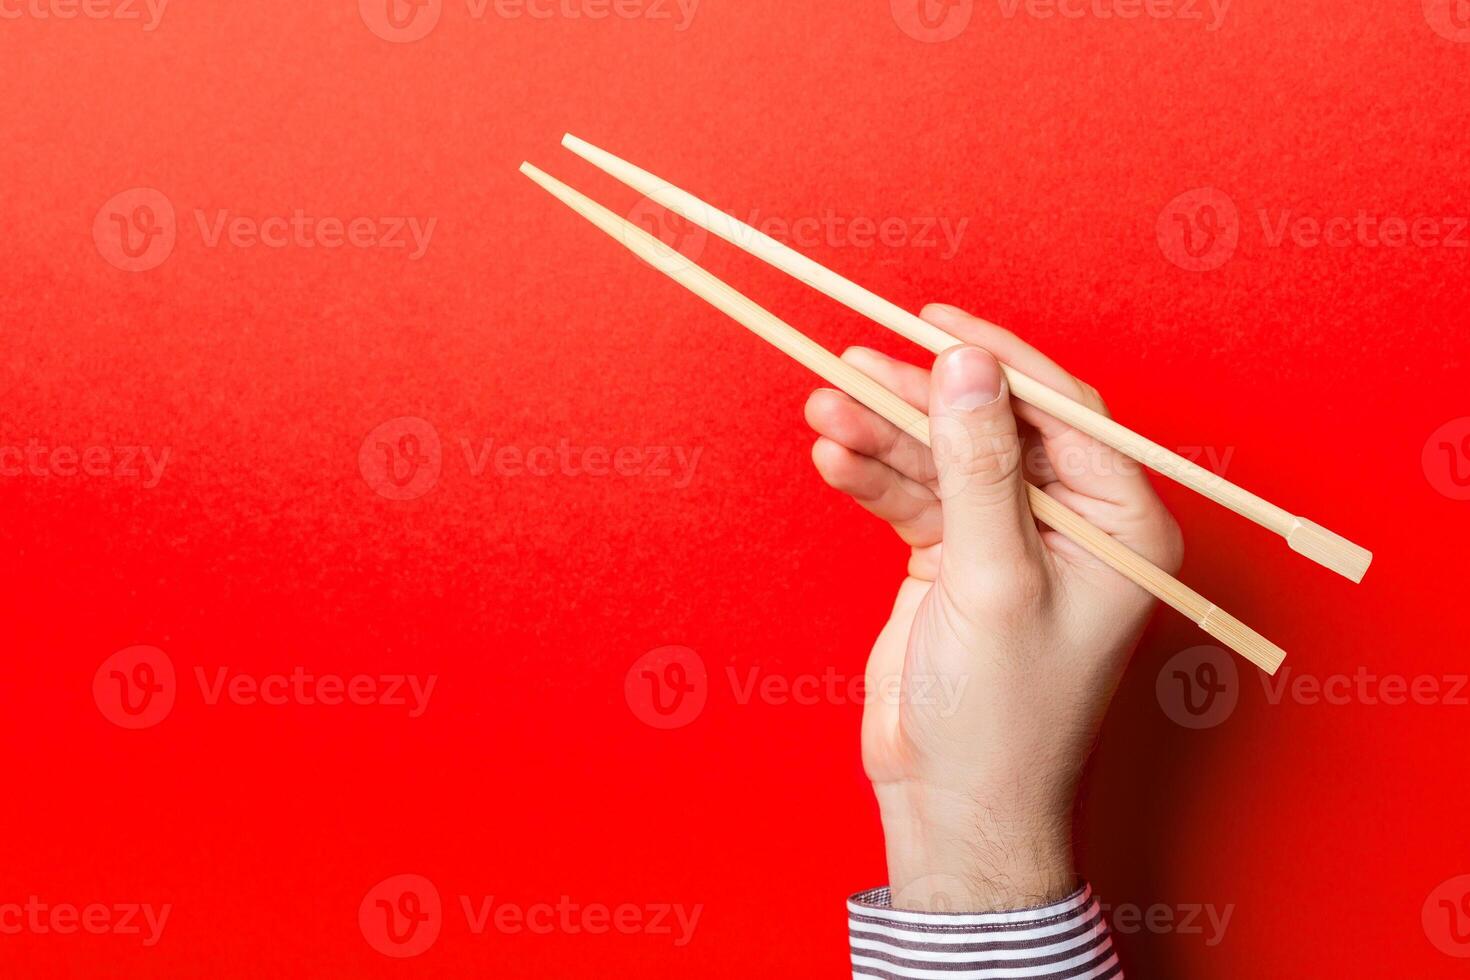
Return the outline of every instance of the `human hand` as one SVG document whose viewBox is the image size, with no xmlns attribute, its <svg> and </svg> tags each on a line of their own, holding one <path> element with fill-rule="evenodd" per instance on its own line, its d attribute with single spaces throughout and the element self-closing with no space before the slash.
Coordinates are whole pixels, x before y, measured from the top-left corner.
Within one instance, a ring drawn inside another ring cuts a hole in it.
<svg viewBox="0 0 1470 980">
<path fill-rule="evenodd" d="M 847 395 L 827 388 L 812 393 L 805 417 L 818 435 L 812 458 L 825 481 L 889 523 L 912 549 L 906 578 L 868 660 L 862 739 L 864 765 L 880 804 L 894 907 L 931 911 L 986 911 L 1049 902 L 1074 890 L 1070 819 L 1078 780 L 1119 677 L 1153 607 L 1152 597 L 1062 535 L 1034 522 L 1022 480 L 1031 482 L 1167 572 L 1177 571 L 1183 557 L 1180 531 L 1135 462 L 1022 402 L 1012 403 L 996 358 L 1096 410 L 1106 411 L 1098 394 L 1011 333 L 950 307 L 933 305 L 922 316 L 969 345 L 944 352 L 929 371 L 859 347 L 843 358 L 930 415 L 932 451 Z"/>
</svg>

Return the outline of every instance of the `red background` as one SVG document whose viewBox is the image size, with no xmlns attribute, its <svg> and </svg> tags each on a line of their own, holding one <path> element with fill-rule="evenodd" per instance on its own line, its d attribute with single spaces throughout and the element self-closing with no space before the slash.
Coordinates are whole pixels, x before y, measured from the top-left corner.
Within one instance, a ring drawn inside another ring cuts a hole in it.
<svg viewBox="0 0 1470 980">
<path fill-rule="evenodd" d="M 10 772 L 0 902 L 173 904 L 161 943 L 121 935 L 0 934 L 0 974 L 18 976 L 838 976 L 846 971 L 845 895 L 884 880 L 880 830 L 858 759 L 858 705 L 738 704 L 725 675 L 858 673 L 903 568 L 901 545 L 813 474 L 800 408 L 813 379 L 623 251 L 514 172 L 528 158 L 624 212 L 636 197 L 556 146 L 568 129 L 743 215 L 970 218 L 959 252 L 822 240 L 806 251 L 907 307 L 948 300 L 1015 329 L 1102 390 L 1118 418 L 1168 445 L 1229 453 L 1228 477 L 1373 548 L 1378 560 L 1360 587 L 1292 555 L 1277 538 L 1171 484 L 1160 487 L 1187 531 L 1185 580 L 1286 647 L 1296 675 L 1463 673 L 1465 504 L 1437 491 L 1420 456 L 1432 431 L 1469 412 L 1465 365 L 1470 249 L 1270 244 L 1257 215 L 1467 215 L 1467 46 L 1432 31 L 1418 1 L 1237 0 L 1218 31 L 1175 19 L 1042 19 L 980 2 L 956 39 L 924 44 L 903 32 L 882 0 L 704 0 L 687 31 L 666 20 L 473 18 L 455 1 L 423 41 L 394 45 L 369 32 L 353 3 L 176 3 L 153 32 L 115 20 L 0 19 L 6 82 L 1 445 L 171 447 L 162 482 L 25 472 L 0 479 L 7 668 L 0 709 Z M 1464 706 L 1272 703 L 1244 664 L 1235 713 L 1202 732 L 1175 726 L 1154 696 L 1160 666 L 1205 636 L 1166 611 L 1148 633 L 1104 730 L 1079 825 L 1084 870 L 1108 904 L 1235 907 L 1222 943 L 1168 929 L 1117 937 L 1133 976 L 1459 976 L 1466 964 L 1434 948 L 1420 919 L 1431 890 L 1469 869 Z M 302 210 L 315 216 L 412 215 L 439 221 L 422 260 L 387 249 L 206 246 L 194 210 L 264 216 Z M 704 905 L 688 947 L 655 935 L 472 935 L 456 896 L 504 901 Z M 315 674 L 437 674 L 424 716 L 385 706 L 206 704 L 194 668 L 265 675 L 299 666 Z M 692 484 L 654 477 L 470 474 L 460 440 L 500 445 L 700 448 Z M 915 349 L 721 243 L 700 260 L 832 347 L 861 342 L 918 359 Z M 356 910 L 372 885 L 399 872 L 427 875 L 446 901 L 443 935 L 417 959 L 386 959 L 363 939 Z M 689 726 L 666 732 L 642 724 L 624 698 L 624 674 L 646 650 L 690 646 L 710 670 L 709 705 Z M 130 732 L 109 722 L 91 693 L 102 660 L 137 643 L 163 649 L 180 674 L 176 706 L 157 726 Z M 397 502 L 375 492 L 359 469 L 358 449 L 376 425 L 405 415 L 428 419 L 443 440 L 441 477 L 425 496 Z M 100 256 L 92 220 L 114 194 L 142 185 L 178 209 L 178 245 L 157 269 L 124 273 Z M 1213 186 L 1239 207 L 1239 248 L 1217 271 L 1191 273 L 1168 261 L 1155 231 L 1169 201 Z"/>
</svg>

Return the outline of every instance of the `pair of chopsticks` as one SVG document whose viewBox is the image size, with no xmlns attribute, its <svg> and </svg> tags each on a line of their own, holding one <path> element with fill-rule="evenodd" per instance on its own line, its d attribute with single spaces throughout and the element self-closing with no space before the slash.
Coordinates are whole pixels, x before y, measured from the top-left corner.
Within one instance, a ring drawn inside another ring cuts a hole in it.
<svg viewBox="0 0 1470 980">
<path fill-rule="evenodd" d="M 901 398 L 626 219 L 526 162 L 521 172 L 643 259 L 836 387 L 928 446 L 929 419 Z M 1355 581 L 1360 581 L 1372 557 L 1366 550 L 1227 481 L 1012 368 L 1002 365 L 1013 395 L 1119 451 L 1286 537 L 1292 549 Z M 739 221 L 643 170 L 568 134 L 563 145 L 654 201 L 935 353 L 963 342 Z M 1270 674 L 1275 674 L 1286 653 L 1228 613 L 1029 483 L 1028 496 L 1034 517 L 1073 540 L 1143 589 L 1197 623 L 1204 631 Z"/>
</svg>

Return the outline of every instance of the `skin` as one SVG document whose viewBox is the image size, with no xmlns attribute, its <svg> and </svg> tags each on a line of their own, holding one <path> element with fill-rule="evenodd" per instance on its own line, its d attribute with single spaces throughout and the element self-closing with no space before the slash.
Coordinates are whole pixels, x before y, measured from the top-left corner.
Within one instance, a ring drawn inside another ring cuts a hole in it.
<svg viewBox="0 0 1470 980">
<path fill-rule="evenodd" d="M 965 343 L 938 356 L 931 371 L 859 347 L 843 358 L 930 415 L 932 451 L 841 392 L 821 388 L 808 398 L 805 418 L 818 435 L 812 458 L 823 479 L 893 527 L 913 550 L 889 620 L 874 643 L 866 668 L 869 691 L 898 690 L 901 696 L 869 698 L 863 714 L 862 757 L 880 806 L 894 906 L 919 911 L 989 911 L 1041 904 L 1065 897 L 1077 888 L 1070 825 L 1078 782 L 1112 693 L 1155 603 L 1150 596 L 1061 535 L 1035 523 L 1026 502 L 1023 480 L 1034 484 L 1166 571 L 1176 572 L 1182 560 L 1181 533 L 1137 463 L 1010 396 L 996 359 L 1104 413 L 1098 393 L 1009 332 L 951 307 L 931 305 L 921 315 Z"/>
</svg>

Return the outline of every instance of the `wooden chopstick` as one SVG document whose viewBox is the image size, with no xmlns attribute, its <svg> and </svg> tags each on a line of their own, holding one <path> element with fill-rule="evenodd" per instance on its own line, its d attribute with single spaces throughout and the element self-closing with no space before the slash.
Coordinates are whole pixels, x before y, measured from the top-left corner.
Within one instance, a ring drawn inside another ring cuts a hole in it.
<svg viewBox="0 0 1470 980">
<path fill-rule="evenodd" d="M 521 164 L 521 172 L 647 262 L 829 382 L 929 446 L 929 419 L 900 397 L 790 326 L 699 266 L 692 263 L 641 228 L 528 163 Z M 1035 518 L 1062 533 L 1162 601 L 1190 618 L 1210 635 L 1268 673 L 1275 674 L 1286 653 L 1253 630 L 1054 499 L 1028 484 L 1028 498 Z"/>
<path fill-rule="evenodd" d="M 1078 430 L 1286 538 L 1291 549 L 1356 582 L 1361 581 L 1373 557 L 1369 551 L 1234 484 L 1015 369 L 1002 365 L 1014 395 Z M 936 354 L 963 341 L 826 268 L 745 223 L 640 168 L 567 133 L 562 142 L 565 147 L 661 205 Z"/>
</svg>

